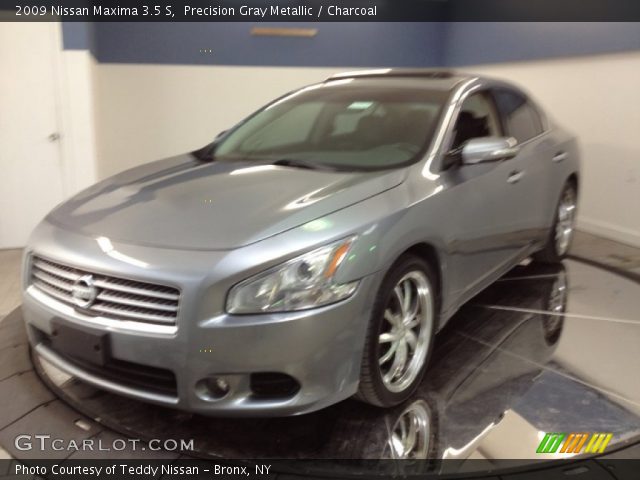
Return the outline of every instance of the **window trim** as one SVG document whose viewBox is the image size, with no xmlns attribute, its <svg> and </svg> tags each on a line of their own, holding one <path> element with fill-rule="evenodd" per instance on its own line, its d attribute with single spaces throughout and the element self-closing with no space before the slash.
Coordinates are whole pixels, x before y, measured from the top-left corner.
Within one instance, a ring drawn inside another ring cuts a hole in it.
<svg viewBox="0 0 640 480">
<path fill-rule="evenodd" d="M 464 95 L 460 99 L 457 105 L 449 126 L 445 143 L 446 147 L 443 151 L 446 156 L 453 148 L 453 143 L 455 139 L 455 128 L 465 102 L 472 97 L 479 95 L 483 95 L 493 109 L 493 112 L 496 116 L 496 124 L 499 130 L 499 136 L 505 136 L 506 134 L 505 128 L 502 121 L 502 115 L 501 115 L 494 97 L 491 87 L 483 87 L 476 90 L 471 90 Z"/>
<path fill-rule="evenodd" d="M 537 133 L 523 141 L 518 141 L 518 145 L 525 145 L 534 140 L 548 133 L 548 121 L 539 108 L 528 95 L 521 91 L 511 87 L 500 85 L 502 86 L 491 87 L 491 92 L 497 107 L 497 94 L 501 91 L 506 92 L 521 97 L 524 101 L 524 105 L 528 107 L 533 113 L 534 126 L 536 127 Z M 503 128 L 504 135 L 508 135 L 517 139 L 510 130 L 508 120 L 498 107 L 498 110 Z"/>
</svg>

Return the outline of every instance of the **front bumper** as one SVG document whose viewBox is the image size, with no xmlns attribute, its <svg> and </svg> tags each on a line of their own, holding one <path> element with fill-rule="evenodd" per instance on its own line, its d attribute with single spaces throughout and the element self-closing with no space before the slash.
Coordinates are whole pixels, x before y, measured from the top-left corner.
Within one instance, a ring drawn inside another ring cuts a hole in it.
<svg viewBox="0 0 640 480">
<path fill-rule="evenodd" d="M 172 330 L 139 330 L 126 323 L 86 315 L 67 305 L 52 298 L 25 282 L 23 293 L 23 313 L 32 346 L 39 355 L 58 368 L 96 387 L 141 400 L 200 414 L 228 416 L 285 416 L 305 413 L 320 409 L 347 398 L 356 393 L 360 371 L 360 363 L 373 296 L 377 285 L 377 274 L 363 278 L 353 296 L 344 301 L 317 309 L 288 313 L 233 316 L 211 306 L 224 296 L 216 279 L 203 266 L 221 263 L 221 253 L 199 253 L 193 258 L 164 251 L 165 264 L 156 262 L 153 270 L 133 271 L 131 265 L 126 273 L 129 278 L 136 276 L 142 281 L 164 282 L 168 278 L 181 289 L 181 303 L 177 326 Z M 94 369 L 84 368 L 53 349 L 46 340 L 53 334 L 53 322 L 108 333 L 111 358 L 116 361 L 170 371 L 175 375 L 175 392 L 167 394 L 118 382 Z M 37 252 L 64 263 L 116 275 L 121 274 L 122 265 L 112 258 L 82 249 L 82 258 L 69 244 L 79 239 L 69 234 L 64 250 L 56 243 L 39 242 Z M 298 393 L 282 398 L 266 398 L 254 394 L 250 385 L 250 376 L 255 373 L 276 373 L 291 376 L 299 385 Z M 222 398 L 212 400 L 199 395 L 196 386 L 201 379 L 223 376 L 230 386 L 230 392 Z M 149 255 L 141 247 L 127 250 L 129 256 Z M 179 270 L 170 266 L 173 257 L 182 259 Z M 204 263 L 202 255 L 209 255 Z"/>
<path fill-rule="evenodd" d="M 367 286 L 365 281 L 353 297 L 341 303 L 314 310 L 290 314 L 244 317 L 219 316 L 192 326 L 190 333 L 183 335 L 179 328 L 176 336 L 150 335 L 122 331 L 92 324 L 93 318 L 76 313 L 72 308 L 45 297 L 31 286 L 27 291 L 23 303 L 23 314 L 27 324 L 31 344 L 37 353 L 58 368 L 96 387 L 138 399 L 201 414 L 242 415 L 293 415 L 320 409 L 353 395 L 357 388 L 367 314 L 362 301 Z M 85 370 L 61 356 L 47 345 L 42 334 L 51 335 L 53 320 L 108 331 L 112 357 L 122 361 L 170 370 L 176 375 L 177 395 L 168 395 L 131 387 L 112 381 L 92 371 Z M 250 373 L 277 372 L 289 375 L 299 382 L 301 388 L 293 397 L 281 399 L 266 399 L 253 396 L 249 383 Z M 196 395 L 196 385 L 200 379 L 223 376 L 231 385 L 231 392 L 219 400 L 205 400 Z"/>
</svg>

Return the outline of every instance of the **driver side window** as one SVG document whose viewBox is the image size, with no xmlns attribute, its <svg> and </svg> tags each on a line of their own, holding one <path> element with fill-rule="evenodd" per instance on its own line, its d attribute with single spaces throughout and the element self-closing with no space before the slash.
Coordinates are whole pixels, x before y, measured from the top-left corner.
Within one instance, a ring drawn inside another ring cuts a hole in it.
<svg viewBox="0 0 640 480">
<path fill-rule="evenodd" d="M 500 127 L 499 118 L 494 103 L 487 93 L 476 93 L 467 98 L 464 102 L 458 116 L 454 129 L 452 149 L 457 149 L 461 147 L 470 139 L 477 138 L 502 135 Z"/>
</svg>

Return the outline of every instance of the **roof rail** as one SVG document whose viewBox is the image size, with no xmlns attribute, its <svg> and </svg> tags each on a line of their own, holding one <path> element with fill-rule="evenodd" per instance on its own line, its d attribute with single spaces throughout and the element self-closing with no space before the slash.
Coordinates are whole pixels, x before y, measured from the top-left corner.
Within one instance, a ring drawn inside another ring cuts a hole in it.
<svg viewBox="0 0 640 480">
<path fill-rule="evenodd" d="M 327 78 L 324 82 L 343 79 L 356 78 L 368 78 L 391 77 L 413 77 L 438 79 L 451 78 L 457 74 L 453 71 L 449 70 L 427 69 L 399 69 L 386 68 L 382 69 L 363 70 L 339 73 Z"/>
</svg>

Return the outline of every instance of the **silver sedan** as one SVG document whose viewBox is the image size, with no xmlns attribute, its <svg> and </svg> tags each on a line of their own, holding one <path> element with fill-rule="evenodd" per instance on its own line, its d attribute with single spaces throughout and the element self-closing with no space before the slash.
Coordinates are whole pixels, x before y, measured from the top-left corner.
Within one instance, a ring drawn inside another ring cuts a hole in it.
<svg viewBox="0 0 640 480">
<path fill-rule="evenodd" d="M 527 257 L 554 263 L 566 256 L 573 232 L 579 183 L 579 155 L 575 139 L 551 121 L 536 103 L 517 87 L 495 80 L 445 71 L 386 70 L 342 74 L 282 96 L 195 152 L 140 166 L 98 183 L 55 208 L 34 231 L 24 257 L 24 313 L 33 350 L 46 361 L 88 383 L 124 395 L 188 411 L 212 415 L 291 415 L 317 410 L 352 396 L 386 408 L 406 400 L 423 380 L 436 334 L 460 306 Z"/>
</svg>

